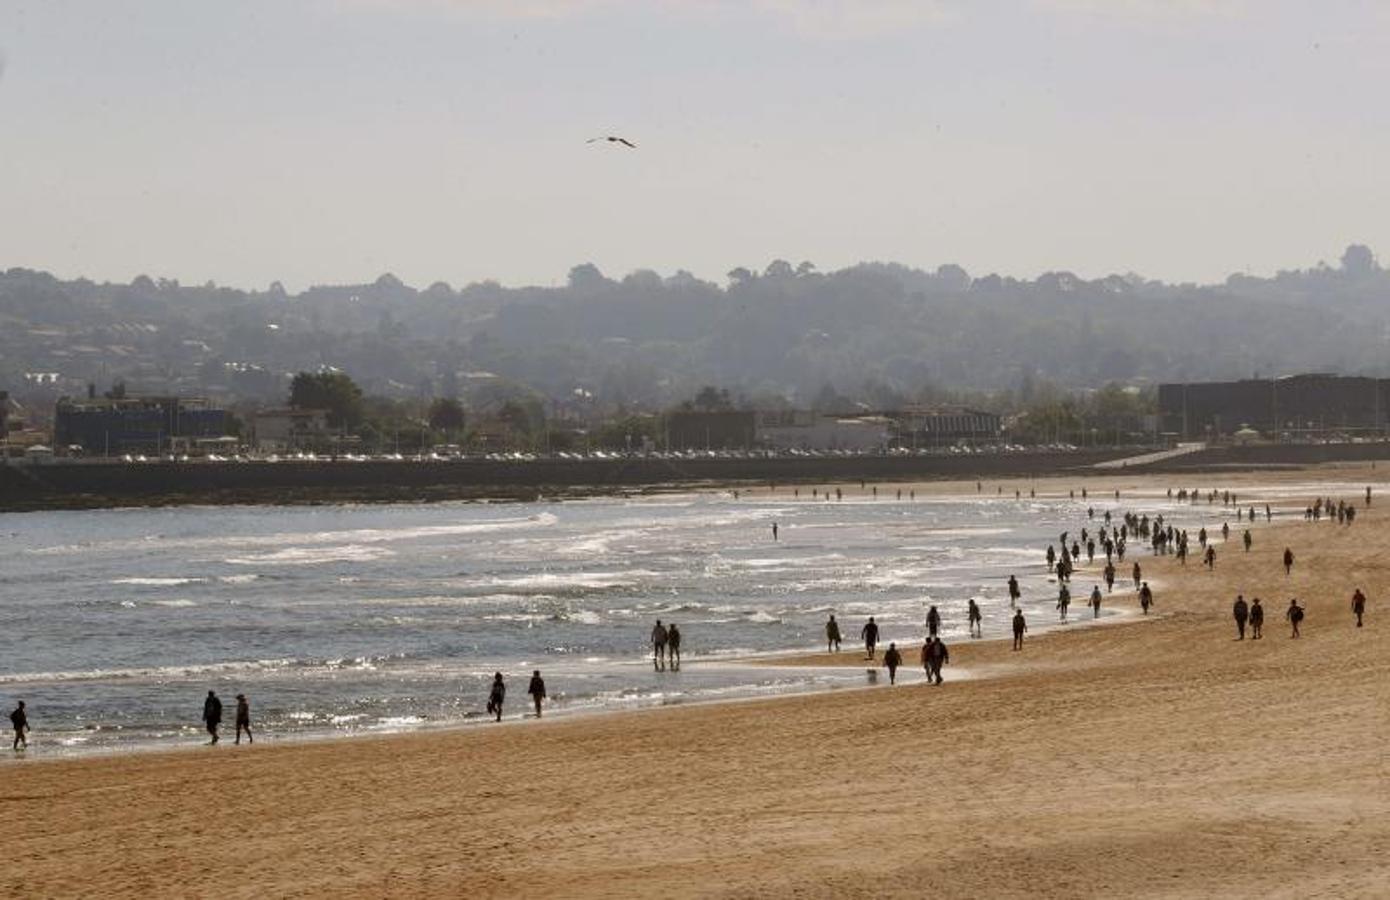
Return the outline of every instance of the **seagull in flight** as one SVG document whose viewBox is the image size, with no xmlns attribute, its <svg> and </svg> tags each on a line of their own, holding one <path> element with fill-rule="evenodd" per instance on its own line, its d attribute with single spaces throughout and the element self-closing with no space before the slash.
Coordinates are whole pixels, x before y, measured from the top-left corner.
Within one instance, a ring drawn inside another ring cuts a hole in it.
<svg viewBox="0 0 1390 900">
<path fill-rule="evenodd" d="M 621 136 L 602 136 L 589 139 L 586 143 L 592 143 L 600 141 L 607 141 L 621 144 L 632 149 L 636 149 L 636 144 Z"/>
</svg>

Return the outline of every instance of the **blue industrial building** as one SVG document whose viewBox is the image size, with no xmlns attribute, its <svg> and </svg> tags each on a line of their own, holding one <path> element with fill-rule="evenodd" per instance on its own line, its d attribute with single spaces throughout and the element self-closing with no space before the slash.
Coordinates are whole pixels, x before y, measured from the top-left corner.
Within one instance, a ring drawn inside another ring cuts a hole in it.
<svg viewBox="0 0 1390 900">
<path fill-rule="evenodd" d="M 137 453 L 161 454 L 201 438 L 216 438 L 226 434 L 228 423 L 227 410 L 213 408 L 204 400 L 173 397 L 123 397 L 80 400 L 63 399 L 57 404 L 54 428 L 54 444 L 62 448 L 80 446 L 85 454 L 104 456 Z"/>
</svg>

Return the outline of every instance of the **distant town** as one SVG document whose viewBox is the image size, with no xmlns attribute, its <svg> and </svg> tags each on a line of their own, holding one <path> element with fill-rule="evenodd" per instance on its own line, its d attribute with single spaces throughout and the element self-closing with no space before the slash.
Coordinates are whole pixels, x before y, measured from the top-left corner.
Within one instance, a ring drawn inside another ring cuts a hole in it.
<svg viewBox="0 0 1390 900">
<path fill-rule="evenodd" d="M 1151 393 L 1116 386 L 1072 396 L 1051 397 L 1011 413 L 958 404 L 906 404 L 894 409 L 755 409 L 733 399 L 727 390 L 706 386 L 688 401 L 666 410 L 595 415 L 573 407 L 509 400 L 484 409 L 467 409 L 455 398 L 436 398 L 415 405 L 366 397 L 347 373 L 325 370 L 294 375 L 284 405 L 231 409 L 199 397 L 135 395 L 118 382 L 104 390 L 91 383 L 83 396 L 62 396 L 50 411 L 28 409 L 0 390 L 0 443 L 5 461 L 119 460 L 123 462 L 341 459 L 576 458 L 634 455 L 767 455 L 968 454 L 1111 447 L 1163 447 L 1192 440 L 1213 444 L 1352 442 L 1384 438 L 1390 396 L 1390 379 L 1315 374 L 1224 382 L 1160 385 Z"/>
</svg>

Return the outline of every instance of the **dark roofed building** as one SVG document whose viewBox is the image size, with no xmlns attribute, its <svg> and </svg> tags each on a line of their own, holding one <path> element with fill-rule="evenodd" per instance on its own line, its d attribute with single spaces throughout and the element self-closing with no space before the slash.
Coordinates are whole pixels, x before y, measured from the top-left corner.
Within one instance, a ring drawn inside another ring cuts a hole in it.
<svg viewBox="0 0 1390 900">
<path fill-rule="evenodd" d="M 1160 384 L 1158 398 L 1162 430 L 1185 439 L 1233 435 L 1245 425 L 1264 434 L 1384 433 L 1386 423 L 1386 404 L 1390 397 L 1390 380 L 1366 377 L 1307 374 L 1280 378 L 1185 384 Z"/>
<path fill-rule="evenodd" d="M 117 398 L 62 399 L 57 403 L 54 428 L 54 443 L 59 447 L 79 446 L 89 455 L 115 455 L 129 453 L 161 453 L 182 439 L 212 438 L 226 435 L 228 418 L 225 410 L 211 407 L 205 400 L 173 397 L 121 397 Z"/>
</svg>

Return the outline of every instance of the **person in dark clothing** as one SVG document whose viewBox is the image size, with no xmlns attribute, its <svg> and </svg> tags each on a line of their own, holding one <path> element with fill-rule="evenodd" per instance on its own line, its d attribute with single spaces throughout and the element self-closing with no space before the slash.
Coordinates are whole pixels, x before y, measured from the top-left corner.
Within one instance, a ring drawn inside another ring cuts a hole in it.
<svg viewBox="0 0 1390 900">
<path fill-rule="evenodd" d="M 1262 638 L 1262 629 L 1264 618 L 1264 611 L 1260 599 L 1256 597 L 1252 599 L 1249 614 L 1249 623 L 1252 634 L 1252 640 L 1257 640 Z"/>
<path fill-rule="evenodd" d="M 1022 649 L 1024 636 L 1026 632 L 1027 628 L 1025 619 L 1021 610 L 1017 610 L 1012 620 L 1013 642 L 1013 650 L 1017 651 Z"/>
<path fill-rule="evenodd" d="M 234 744 L 239 745 L 242 732 L 245 731 L 249 744 L 254 743 L 250 721 L 249 702 L 244 694 L 236 694 L 237 703 L 235 713 L 235 735 Z"/>
<path fill-rule="evenodd" d="M 527 693 L 532 697 L 534 705 L 536 718 L 540 718 L 542 714 L 542 702 L 547 698 L 545 683 L 542 678 L 539 670 L 534 670 L 528 686 Z"/>
<path fill-rule="evenodd" d="M 654 669 L 660 671 L 664 669 L 665 663 L 665 648 L 669 636 L 667 630 L 658 619 L 652 630 L 650 637 L 653 648 Z"/>
<path fill-rule="evenodd" d="M 27 739 L 26 734 L 31 730 L 27 718 L 26 706 L 24 701 L 18 701 L 16 709 L 11 712 L 10 717 L 15 734 L 12 749 L 17 752 L 21 749 L 27 749 Z"/>
<path fill-rule="evenodd" d="M 1291 598 L 1289 607 L 1286 611 L 1286 620 L 1291 624 L 1291 638 L 1296 638 L 1300 637 L 1300 625 L 1304 617 L 1305 612 L 1303 607 L 1299 606 L 1298 602 L 1296 598 Z"/>
<path fill-rule="evenodd" d="M 1252 536 L 1251 532 L 1248 528 L 1244 530 L 1243 539 L 1244 549 L 1247 553 L 1250 551 L 1252 543 Z"/>
<path fill-rule="evenodd" d="M 982 614 L 974 598 L 968 599 L 968 622 L 970 634 L 974 637 L 978 637 L 982 636 Z"/>
<path fill-rule="evenodd" d="M 926 616 L 926 625 L 930 637 L 936 637 L 939 631 L 940 625 L 940 615 L 935 605 L 931 605 Z"/>
<path fill-rule="evenodd" d="M 1233 617 L 1235 620 L 1238 633 L 1238 640 L 1244 640 L 1246 625 L 1249 613 L 1247 604 L 1242 595 L 1238 595 L 1233 605 Z"/>
<path fill-rule="evenodd" d="M 897 649 L 895 643 L 891 642 L 885 654 L 883 661 L 885 666 L 888 670 L 890 677 L 890 685 L 895 683 L 896 673 L 897 669 L 902 662 L 901 655 Z"/>
<path fill-rule="evenodd" d="M 676 623 L 670 623 L 667 632 L 667 646 L 668 666 L 674 671 L 679 671 L 681 660 L 680 648 L 681 634 Z"/>
<path fill-rule="evenodd" d="M 1283 563 L 1286 573 L 1286 577 L 1289 577 L 1294 561 L 1294 556 L 1290 548 L 1286 548 L 1283 555 Z"/>
<path fill-rule="evenodd" d="M 871 616 L 866 624 L 861 630 L 861 636 L 864 641 L 868 658 L 873 659 L 875 655 L 875 650 L 879 635 L 879 628 L 876 623 L 874 617 Z"/>
<path fill-rule="evenodd" d="M 1132 571 L 1132 577 L 1135 588 L 1136 591 L 1140 589 L 1141 579 L 1141 569 L 1140 564 L 1136 561 L 1133 566 Z"/>
<path fill-rule="evenodd" d="M 1048 571 L 1052 573 L 1056 558 L 1056 553 L 1052 545 L 1049 545 L 1046 551 L 1046 558 Z"/>
<path fill-rule="evenodd" d="M 829 619 L 825 627 L 827 643 L 827 652 L 839 652 L 841 645 L 842 638 L 840 629 L 834 615 L 830 614 Z"/>
<path fill-rule="evenodd" d="M 949 662 L 949 652 L 946 644 L 938 637 L 931 643 L 930 654 L 930 674 L 933 678 L 936 686 L 943 684 L 942 667 Z"/>
<path fill-rule="evenodd" d="M 1207 567 L 1214 570 L 1214 564 L 1216 553 L 1214 545 L 1208 545 L 1205 552 L 1204 562 Z"/>
<path fill-rule="evenodd" d="M 488 713 L 495 715 L 495 721 L 500 722 L 502 716 L 506 690 L 502 673 L 496 672 L 490 690 L 487 708 Z"/>
<path fill-rule="evenodd" d="M 1359 628 L 1363 627 L 1363 617 L 1365 609 L 1366 598 L 1360 588 L 1357 588 L 1353 595 L 1351 603 L 1351 609 L 1356 618 L 1356 627 Z"/>
<path fill-rule="evenodd" d="M 1060 587 L 1056 608 L 1059 612 L 1059 620 L 1066 623 L 1070 602 L 1070 593 L 1067 587 L 1064 585 Z"/>
<path fill-rule="evenodd" d="M 1150 607 L 1154 604 L 1153 594 L 1146 582 L 1143 582 L 1139 591 L 1139 600 L 1143 614 L 1147 615 Z"/>
<path fill-rule="evenodd" d="M 778 541 L 779 527 L 777 523 L 773 522 L 771 526 L 772 535 L 774 542 Z"/>
<path fill-rule="evenodd" d="M 1008 582 L 1008 588 L 1011 608 L 1017 606 L 1017 602 L 1021 597 L 1021 591 L 1016 576 L 1011 575 Z"/>
<path fill-rule="evenodd" d="M 1090 605 L 1093 610 L 1093 618 L 1098 618 L 1102 602 L 1102 595 L 1099 586 L 1095 585 L 1090 596 Z"/>
<path fill-rule="evenodd" d="M 206 729 L 211 737 L 210 744 L 216 744 L 219 739 L 218 731 L 222 718 L 222 704 L 213 690 L 209 690 L 203 709 L 203 719 Z"/>
</svg>

